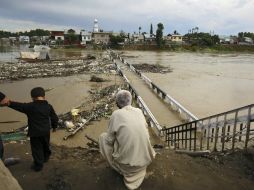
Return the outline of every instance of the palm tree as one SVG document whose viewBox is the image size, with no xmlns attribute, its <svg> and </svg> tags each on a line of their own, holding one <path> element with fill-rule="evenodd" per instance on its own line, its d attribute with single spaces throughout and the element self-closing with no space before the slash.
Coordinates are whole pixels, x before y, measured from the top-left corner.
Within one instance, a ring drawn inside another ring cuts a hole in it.
<svg viewBox="0 0 254 190">
<path fill-rule="evenodd" d="M 198 33 L 199 28 L 197 27 L 195 27 L 196 33 Z"/>
</svg>

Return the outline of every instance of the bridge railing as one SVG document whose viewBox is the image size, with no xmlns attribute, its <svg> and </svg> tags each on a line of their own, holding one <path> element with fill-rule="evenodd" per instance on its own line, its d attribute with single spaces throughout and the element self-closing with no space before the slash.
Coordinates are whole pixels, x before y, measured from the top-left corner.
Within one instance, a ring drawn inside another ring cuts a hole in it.
<svg viewBox="0 0 254 190">
<path fill-rule="evenodd" d="M 164 134 L 166 142 L 175 149 L 190 150 L 190 151 L 205 150 L 220 151 L 229 150 L 229 149 L 234 151 L 237 148 L 243 149 L 244 148 L 246 149 L 252 140 L 254 140 L 254 128 L 253 124 L 254 120 L 253 108 L 254 106 L 253 104 L 225 112 L 201 119 L 199 119 L 186 109 L 179 103 L 177 101 L 167 94 L 156 85 L 147 77 L 139 71 L 135 69 L 132 65 L 128 63 L 122 58 L 116 54 L 116 56 L 133 71 L 137 73 L 153 90 L 157 94 L 165 101 L 170 104 L 172 108 L 180 113 L 181 115 L 186 117 L 185 120 L 189 121 L 189 122 L 173 127 L 168 128 L 164 128 L 159 132 Z"/>
<path fill-rule="evenodd" d="M 121 69 L 117 64 L 115 60 L 114 60 L 112 56 L 111 59 L 114 63 L 116 67 L 116 69 L 119 75 L 123 77 L 126 82 L 130 92 L 131 92 L 133 98 L 137 103 L 139 107 L 140 107 L 144 114 L 148 119 L 149 124 L 157 135 L 160 136 L 161 136 L 161 133 L 162 127 L 161 127 L 156 119 L 143 100 L 142 97 L 139 96 L 137 92 L 130 83 L 128 79 L 123 73 Z"/>
<path fill-rule="evenodd" d="M 193 114 L 189 111 L 177 101 L 172 97 L 165 92 L 154 83 L 146 76 L 142 73 L 136 69 L 129 63 L 117 54 L 112 51 L 109 51 L 110 56 L 112 54 L 118 58 L 121 62 L 125 64 L 134 72 L 141 77 L 150 88 L 154 90 L 152 91 L 157 94 L 160 98 L 168 104 L 169 104 L 171 108 L 175 111 L 179 113 L 180 117 L 185 121 L 188 122 L 196 120 L 198 120 L 198 118 Z"/>
<path fill-rule="evenodd" d="M 164 134 L 166 142 L 175 149 L 190 150 L 190 151 L 205 150 L 216 151 L 233 150 L 233 151 L 237 148 L 242 149 L 246 149 L 250 141 L 254 139 L 254 127 L 251 123 L 254 121 L 254 117 L 253 110 L 254 104 L 246 106 L 232 110 L 198 120 L 183 124 L 170 128 L 165 128 L 161 130 Z"/>
</svg>

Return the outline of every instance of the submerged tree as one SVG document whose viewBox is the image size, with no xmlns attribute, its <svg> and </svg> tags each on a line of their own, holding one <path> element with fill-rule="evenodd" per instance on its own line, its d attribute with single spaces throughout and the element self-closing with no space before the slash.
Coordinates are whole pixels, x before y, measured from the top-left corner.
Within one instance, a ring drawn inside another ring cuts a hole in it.
<svg viewBox="0 0 254 190">
<path fill-rule="evenodd" d="M 160 47 L 163 45 L 163 31 L 164 27 L 162 23 L 158 23 L 156 33 L 156 42 L 159 48 Z"/>
</svg>

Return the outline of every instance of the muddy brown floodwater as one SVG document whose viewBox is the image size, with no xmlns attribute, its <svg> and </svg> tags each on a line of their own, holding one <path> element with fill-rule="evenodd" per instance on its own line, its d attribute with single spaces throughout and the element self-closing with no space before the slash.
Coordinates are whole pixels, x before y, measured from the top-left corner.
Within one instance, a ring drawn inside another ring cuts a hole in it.
<svg viewBox="0 0 254 190">
<path fill-rule="evenodd" d="M 166 74 L 149 73 L 145 73 L 151 80 L 179 102 L 190 111 L 199 118 L 205 117 L 211 115 L 226 111 L 243 106 L 254 103 L 253 93 L 254 95 L 254 60 L 254 54 L 224 54 L 202 53 L 187 53 L 165 52 L 128 51 L 122 53 L 122 55 L 126 61 L 132 64 L 141 64 L 145 63 L 152 64 L 158 64 L 164 66 L 168 66 L 174 71 Z"/>
<path fill-rule="evenodd" d="M 98 75 L 108 79 L 111 82 L 103 83 L 97 83 L 89 82 L 90 78 L 90 75 L 75 75 L 77 76 L 61 77 L 50 78 L 36 79 L 29 79 L 21 81 L 17 81 L 12 83 L 8 83 L 0 84 L 1 91 L 5 93 L 10 99 L 22 102 L 26 102 L 31 101 L 30 94 L 30 90 L 34 87 L 41 86 L 49 90 L 46 94 L 47 99 L 53 106 L 58 114 L 66 113 L 70 111 L 70 109 L 74 108 L 85 102 L 91 88 L 101 88 L 111 84 L 118 83 L 122 81 L 120 77 L 116 77 L 113 75 Z M 12 129 L 16 129 L 25 125 L 26 123 L 26 116 L 23 114 L 8 108 L 4 107 L 0 109 L 0 126 L 0 131 L 11 131 Z M 2 123 L 4 122 L 8 122 L 10 121 L 18 121 L 13 123 Z"/>
<path fill-rule="evenodd" d="M 146 73 L 152 80 L 199 117 L 247 104 L 252 103 L 252 94 L 254 90 L 252 69 L 253 71 L 252 55 L 224 55 L 158 52 L 125 52 L 125 54 L 136 58 L 126 58 L 128 62 L 159 64 L 172 67 L 173 72 L 166 74 Z M 98 152 L 94 152 L 86 148 L 76 148 L 85 147 L 86 143 L 83 135 L 88 134 L 96 140 L 100 133 L 106 130 L 108 119 L 103 117 L 100 121 L 94 121 L 82 131 L 66 141 L 62 140 L 66 130 L 59 130 L 52 134 L 52 156 L 41 172 L 36 173 L 30 170 L 32 159 L 28 140 L 11 142 L 5 142 L 5 157 L 20 157 L 22 163 L 8 167 L 12 173 L 24 189 L 50 190 L 91 189 L 126 189 L 121 176 L 112 170 Z M 156 158 L 148 168 L 146 177 L 140 189 L 152 190 L 157 189 L 192 190 L 212 190 L 216 189 L 247 190 L 253 189 L 254 161 L 253 155 L 238 153 L 228 156 L 224 154 L 209 158 L 192 158 L 186 155 L 179 155 L 168 149 L 164 148 L 158 151 Z M 10 98 L 20 101 L 30 101 L 29 91 L 35 86 L 42 86 L 49 90 L 46 94 L 47 99 L 55 108 L 58 114 L 68 112 L 72 108 L 86 102 L 89 97 L 88 89 L 99 89 L 109 85 L 123 83 L 122 78 L 111 75 L 97 75 L 110 81 L 103 83 L 97 83 L 89 82 L 91 75 L 79 75 L 64 77 L 57 77 L 38 79 L 30 79 L 0 84 L 0 90 L 7 94 Z M 26 123 L 26 119 L 23 115 L 8 108 L 0 108 L 0 121 L 20 121 L 12 124 L 0 124 L 0 131 L 6 131 L 22 126 Z M 152 144 L 161 142 L 158 138 L 152 136 Z M 241 61 L 241 65 L 237 60 Z"/>
</svg>

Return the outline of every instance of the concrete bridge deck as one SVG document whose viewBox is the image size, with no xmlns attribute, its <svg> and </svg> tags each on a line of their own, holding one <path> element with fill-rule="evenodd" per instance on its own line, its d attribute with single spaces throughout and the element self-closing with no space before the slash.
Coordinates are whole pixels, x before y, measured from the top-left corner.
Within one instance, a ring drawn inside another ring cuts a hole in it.
<svg viewBox="0 0 254 190">
<path fill-rule="evenodd" d="M 124 74 L 129 79 L 130 83 L 132 86 L 142 98 L 154 116 L 162 127 L 165 126 L 169 127 L 177 125 L 183 123 L 181 119 L 178 114 L 171 109 L 168 104 L 167 104 L 154 93 L 151 88 L 148 87 L 148 86 L 137 74 L 130 70 L 130 68 L 126 65 L 122 63 L 119 59 L 115 59 L 117 65 L 118 64 L 121 68 L 121 69 Z"/>
</svg>

